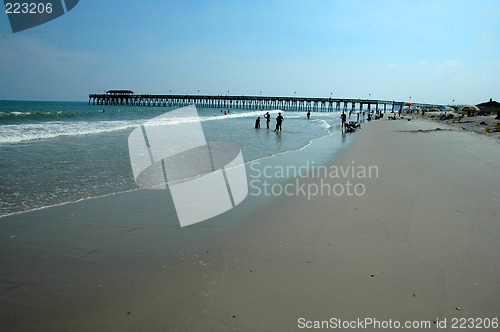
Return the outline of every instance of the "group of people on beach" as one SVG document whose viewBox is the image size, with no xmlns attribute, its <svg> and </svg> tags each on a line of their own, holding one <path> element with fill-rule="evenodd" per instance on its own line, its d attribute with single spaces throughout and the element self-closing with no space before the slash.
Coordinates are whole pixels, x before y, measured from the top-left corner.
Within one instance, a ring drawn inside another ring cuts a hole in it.
<svg viewBox="0 0 500 332">
<path fill-rule="evenodd" d="M 341 118 L 341 128 L 343 132 L 353 132 L 357 129 L 362 128 L 359 121 L 361 112 L 357 113 L 357 121 L 353 121 L 347 122 L 347 115 L 342 111 Z M 280 112 L 278 112 L 278 116 L 276 118 L 276 126 L 273 132 L 282 132 L 282 123 L 284 119 Z M 270 129 L 271 116 L 269 112 L 264 113 L 264 117 L 266 120 L 266 129 Z M 262 117 L 258 116 L 255 122 L 255 129 L 260 129 L 260 123 Z M 310 119 L 311 112 L 308 110 L 306 114 L 307 119 Z M 364 119 L 365 113 L 363 110 L 362 114 Z M 351 117 L 351 112 L 349 112 L 349 120 Z M 371 117 L 369 113 L 369 121 Z"/>
<path fill-rule="evenodd" d="M 357 112 L 356 117 L 357 117 L 356 121 L 347 121 L 348 119 L 350 120 L 352 115 L 352 111 L 349 111 L 347 115 L 343 110 L 340 117 L 341 119 L 341 128 L 343 133 L 353 132 L 357 129 L 361 129 L 361 124 L 360 117 L 362 116 L 363 119 L 365 119 L 365 111 Z M 276 119 L 276 126 L 274 130 L 276 132 L 282 132 L 282 123 L 284 119 L 280 111 Z M 368 115 L 367 120 L 370 121 L 373 115 L 376 119 L 383 118 L 383 113 L 379 111 L 375 113 L 368 111 Z M 266 128 L 270 129 L 271 116 L 269 112 L 267 112 L 263 115 L 266 121 Z M 260 125 L 261 117 L 259 116 L 255 122 L 255 129 L 260 129 Z M 309 120 L 312 113 L 308 110 L 306 114 L 307 119 Z"/>
<path fill-rule="evenodd" d="M 281 132 L 282 130 L 282 123 L 284 119 L 280 112 L 279 112 L 277 117 L 276 118 L 276 126 L 274 131 L 277 132 Z M 263 116 L 266 120 L 266 125 L 267 129 L 270 129 L 270 126 L 271 116 L 269 112 L 265 112 L 267 113 Z M 255 129 L 260 129 L 260 116 L 256 119 L 255 124 Z"/>
<path fill-rule="evenodd" d="M 341 127 L 342 133 L 351 133 L 355 131 L 357 129 L 361 129 L 360 118 L 361 113 L 363 117 L 364 120 L 365 116 L 365 112 L 364 111 L 360 112 L 357 113 L 357 121 L 351 121 L 347 122 L 347 117 L 346 113 L 342 110 L 341 119 Z M 370 121 L 371 117 L 370 112 L 368 114 L 368 121 Z M 353 111 L 349 111 L 349 119 L 351 118 L 352 112 Z"/>
</svg>

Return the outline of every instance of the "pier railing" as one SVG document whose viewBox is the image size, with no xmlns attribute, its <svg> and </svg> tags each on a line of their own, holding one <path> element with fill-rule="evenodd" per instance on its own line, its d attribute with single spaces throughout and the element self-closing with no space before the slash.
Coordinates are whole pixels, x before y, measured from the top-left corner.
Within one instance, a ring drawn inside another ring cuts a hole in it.
<svg viewBox="0 0 500 332">
<path fill-rule="evenodd" d="M 375 110 L 391 111 L 402 109 L 408 102 L 396 101 L 365 99 L 326 98 L 310 97 L 283 97 L 261 96 L 195 95 L 156 95 L 142 94 L 138 95 L 132 94 L 89 94 L 89 104 L 94 105 L 121 105 L 138 106 L 161 107 L 171 107 L 184 106 L 194 104 L 198 107 L 229 109 L 277 109 L 295 111 L 319 111 L 323 112 L 342 111 L 347 111 L 356 109 L 360 109 Z M 416 103 L 412 103 L 412 107 L 429 108 L 440 107 L 444 105 Z"/>
</svg>

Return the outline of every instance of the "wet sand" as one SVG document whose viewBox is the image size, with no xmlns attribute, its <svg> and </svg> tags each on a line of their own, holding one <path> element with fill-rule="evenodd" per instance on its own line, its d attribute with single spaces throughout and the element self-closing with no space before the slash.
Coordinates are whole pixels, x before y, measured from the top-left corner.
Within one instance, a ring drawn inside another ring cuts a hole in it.
<svg viewBox="0 0 500 332">
<path fill-rule="evenodd" d="M 337 319 L 346 320 L 369 317 L 377 319 L 439 321 L 456 317 L 498 317 L 500 286 L 499 256 L 500 252 L 500 147 L 495 140 L 471 133 L 435 129 L 444 125 L 427 121 L 389 121 L 384 119 L 364 125 L 362 130 L 354 134 L 353 144 L 330 161 L 332 166 L 377 166 L 378 176 L 364 177 L 352 173 L 341 177 L 300 179 L 301 183 L 321 185 L 350 182 L 365 189 L 363 196 L 314 195 L 309 201 L 301 195 L 269 198 L 266 205 L 257 204 L 250 198 L 238 207 L 206 222 L 183 228 L 179 227 L 167 192 L 144 190 L 0 218 L 0 330 L 143 331 L 173 330 L 182 331 L 284 331 L 297 329 L 300 317 L 308 321 Z"/>
</svg>

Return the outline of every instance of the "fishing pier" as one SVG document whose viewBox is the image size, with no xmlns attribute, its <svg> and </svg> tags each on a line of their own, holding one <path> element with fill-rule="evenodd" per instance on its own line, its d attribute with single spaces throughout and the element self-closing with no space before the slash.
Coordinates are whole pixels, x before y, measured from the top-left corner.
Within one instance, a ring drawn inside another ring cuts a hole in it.
<svg viewBox="0 0 500 332">
<path fill-rule="evenodd" d="M 263 96 L 195 95 L 177 95 L 173 94 L 163 95 L 137 94 L 130 90 L 110 90 L 105 93 L 89 95 L 89 105 L 120 105 L 137 106 L 160 107 L 178 107 L 195 104 L 197 107 L 208 108 L 235 109 L 250 109 L 263 110 L 278 109 L 290 111 L 304 111 L 321 112 L 346 111 L 358 109 L 374 110 L 379 111 L 397 111 L 401 109 L 405 106 L 410 106 L 422 108 L 431 108 L 443 106 L 432 104 L 410 103 L 402 101 L 396 101 L 364 99 L 327 98 L 315 97 L 279 97 Z"/>
</svg>

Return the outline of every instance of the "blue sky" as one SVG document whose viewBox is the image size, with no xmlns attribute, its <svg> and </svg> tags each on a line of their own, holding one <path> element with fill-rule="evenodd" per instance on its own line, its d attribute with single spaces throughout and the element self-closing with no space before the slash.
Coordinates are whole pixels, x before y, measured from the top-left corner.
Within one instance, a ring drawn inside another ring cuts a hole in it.
<svg viewBox="0 0 500 332">
<path fill-rule="evenodd" d="M 3 9 L 0 15 L 0 99 L 19 100 L 64 100 L 87 101 L 89 93 L 112 89 L 129 89 L 141 93 L 213 94 L 258 95 L 303 96 L 408 100 L 419 102 L 447 104 L 451 103 L 476 104 L 490 99 L 500 100 L 500 1 L 422 0 L 418 1 L 276 0 L 180 1 L 126 0 L 114 1 L 80 0 L 79 4 L 67 14 L 40 26 L 13 34 Z"/>
</svg>

